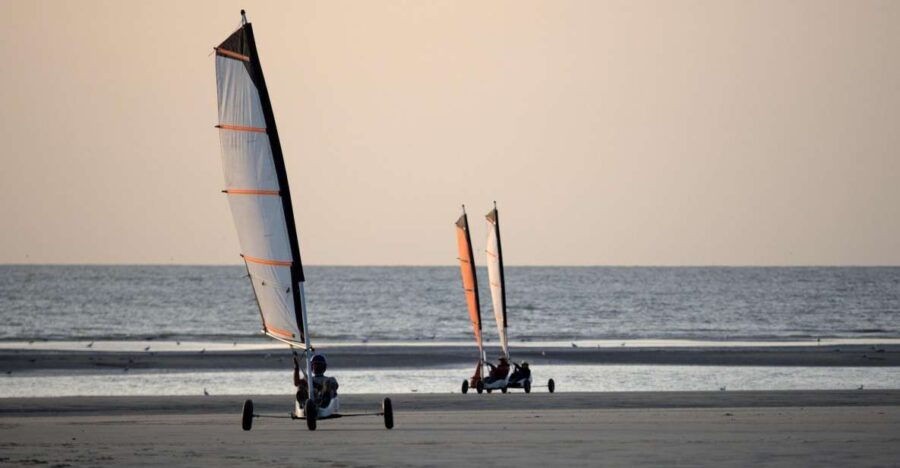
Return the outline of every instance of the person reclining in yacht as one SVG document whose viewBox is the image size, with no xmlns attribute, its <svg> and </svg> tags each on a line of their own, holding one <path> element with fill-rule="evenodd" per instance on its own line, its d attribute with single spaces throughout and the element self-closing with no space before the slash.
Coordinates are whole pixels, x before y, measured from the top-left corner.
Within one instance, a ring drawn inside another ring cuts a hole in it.
<svg viewBox="0 0 900 468">
<path fill-rule="evenodd" d="M 327 361 L 323 355 L 315 354 L 311 361 L 311 368 L 313 376 L 312 381 L 315 394 L 314 400 L 318 407 L 326 407 L 336 395 L 339 386 L 337 380 L 333 377 L 328 377 L 324 375 L 327 368 Z M 301 368 L 297 354 L 295 352 L 294 357 L 294 367 L 293 378 L 295 387 L 297 387 L 297 400 L 302 408 L 309 396 L 306 370 Z M 299 377 L 302 371 L 303 377 Z"/>
</svg>

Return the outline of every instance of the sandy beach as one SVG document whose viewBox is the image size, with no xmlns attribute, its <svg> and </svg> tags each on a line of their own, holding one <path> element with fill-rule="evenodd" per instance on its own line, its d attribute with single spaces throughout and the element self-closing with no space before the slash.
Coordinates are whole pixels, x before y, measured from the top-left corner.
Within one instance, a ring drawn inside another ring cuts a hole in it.
<svg viewBox="0 0 900 468">
<path fill-rule="evenodd" d="M 900 391 L 862 391 L 756 392 L 662 392 L 476 395 L 394 395 L 396 428 L 387 431 L 378 416 L 322 421 L 317 431 L 309 433 L 301 423 L 287 419 L 255 419 L 253 431 L 245 432 L 239 426 L 239 408 L 245 397 L 84 397 L 0 400 L 0 462 L 12 465 L 82 466 L 101 465 L 181 465 L 312 464 L 320 466 L 459 466 L 491 457 L 522 466 L 674 465 L 687 466 L 795 466 L 799 465 L 854 466 L 886 466 L 900 460 Z M 343 412 L 376 411 L 382 395 L 344 395 Z M 254 396 L 258 413 L 286 415 L 291 397 Z"/>
</svg>

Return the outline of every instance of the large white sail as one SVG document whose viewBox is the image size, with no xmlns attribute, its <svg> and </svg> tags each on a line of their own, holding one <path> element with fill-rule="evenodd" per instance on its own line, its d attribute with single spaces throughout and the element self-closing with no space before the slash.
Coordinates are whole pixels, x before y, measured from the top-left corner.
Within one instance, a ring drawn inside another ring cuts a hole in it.
<svg viewBox="0 0 900 468">
<path fill-rule="evenodd" d="M 242 254 L 260 311 L 264 332 L 271 337 L 298 347 L 305 346 L 304 325 L 303 273 L 286 171 L 272 109 L 257 52 L 251 24 L 245 23 L 216 48 L 216 76 L 217 80 L 219 129 L 225 182 L 225 189 L 237 231 Z"/>
<path fill-rule="evenodd" d="M 498 213 L 495 203 L 494 209 L 486 215 L 488 226 L 488 231 L 486 253 L 486 262 L 494 312 L 501 344 L 504 356 L 509 357 L 507 330 L 507 321 L 504 273 Z"/>
</svg>

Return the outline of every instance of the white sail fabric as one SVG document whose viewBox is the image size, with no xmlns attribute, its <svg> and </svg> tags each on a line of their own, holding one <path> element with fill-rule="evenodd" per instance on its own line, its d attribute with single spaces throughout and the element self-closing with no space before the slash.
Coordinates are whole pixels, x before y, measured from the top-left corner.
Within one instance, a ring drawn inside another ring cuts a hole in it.
<svg viewBox="0 0 900 468">
<path fill-rule="evenodd" d="M 488 231 L 486 254 L 486 263 L 494 313 L 498 329 L 498 333 L 504 356 L 509 357 L 506 316 L 502 256 L 502 252 L 500 247 L 499 228 L 496 209 L 487 215 Z"/>
<path fill-rule="evenodd" d="M 258 303 L 265 332 L 274 338 L 294 344 L 303 344 L 302 325 L 298 321 L 294 290 L 299 285 L 293 284 L 291 267 L 297 259 L 293 258 L 289 234 L 269 135 L 266 131 L 266 123 L 259 91 L 250 74 L 249 56 L 227 50 L 216 54 L 216 65 L 220 137 L 225 186 L 241 249 Z"/>
</svg>

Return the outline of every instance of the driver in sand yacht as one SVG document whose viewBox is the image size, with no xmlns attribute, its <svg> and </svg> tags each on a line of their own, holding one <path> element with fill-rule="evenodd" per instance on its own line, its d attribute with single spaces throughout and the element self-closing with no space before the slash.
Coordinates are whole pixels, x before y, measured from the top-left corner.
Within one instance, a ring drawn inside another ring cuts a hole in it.
<svg viewBox="0 0 900 468">
<path fill-rule="evenodd" d="M 492 382 L 505 379 L 509 373 L 510 369 L 509 362 L 505 355 L 501 355 L 498 359 L 498 363 L 496 366 L 489 362 L 487 364 L 490 368 L 489 376 L 486 380 L 486 384 Z"/>
<path fill-rule="evenodd" d="M 336 379 L 332 377 L 328 377 L 324 375 L 327 368 L 327 361 L 323 355 L 317 354 L 311 359 L 312 379 L 313 386 L 316 395 L 314 399 L 319 407 L 324 407 L 328 406 L 331 400 L 337 395 L 338 383 Z M 308 398 L 308 388 L 306 370 L 300 366 L 298 356 L 294 352 L 294 367 L 293 378 L 295 387 L 297 387 L 297 400 L 302 407 Z M 303 378 L 299 377 L 301 372 L 303 373 Z"/>
</svg>

